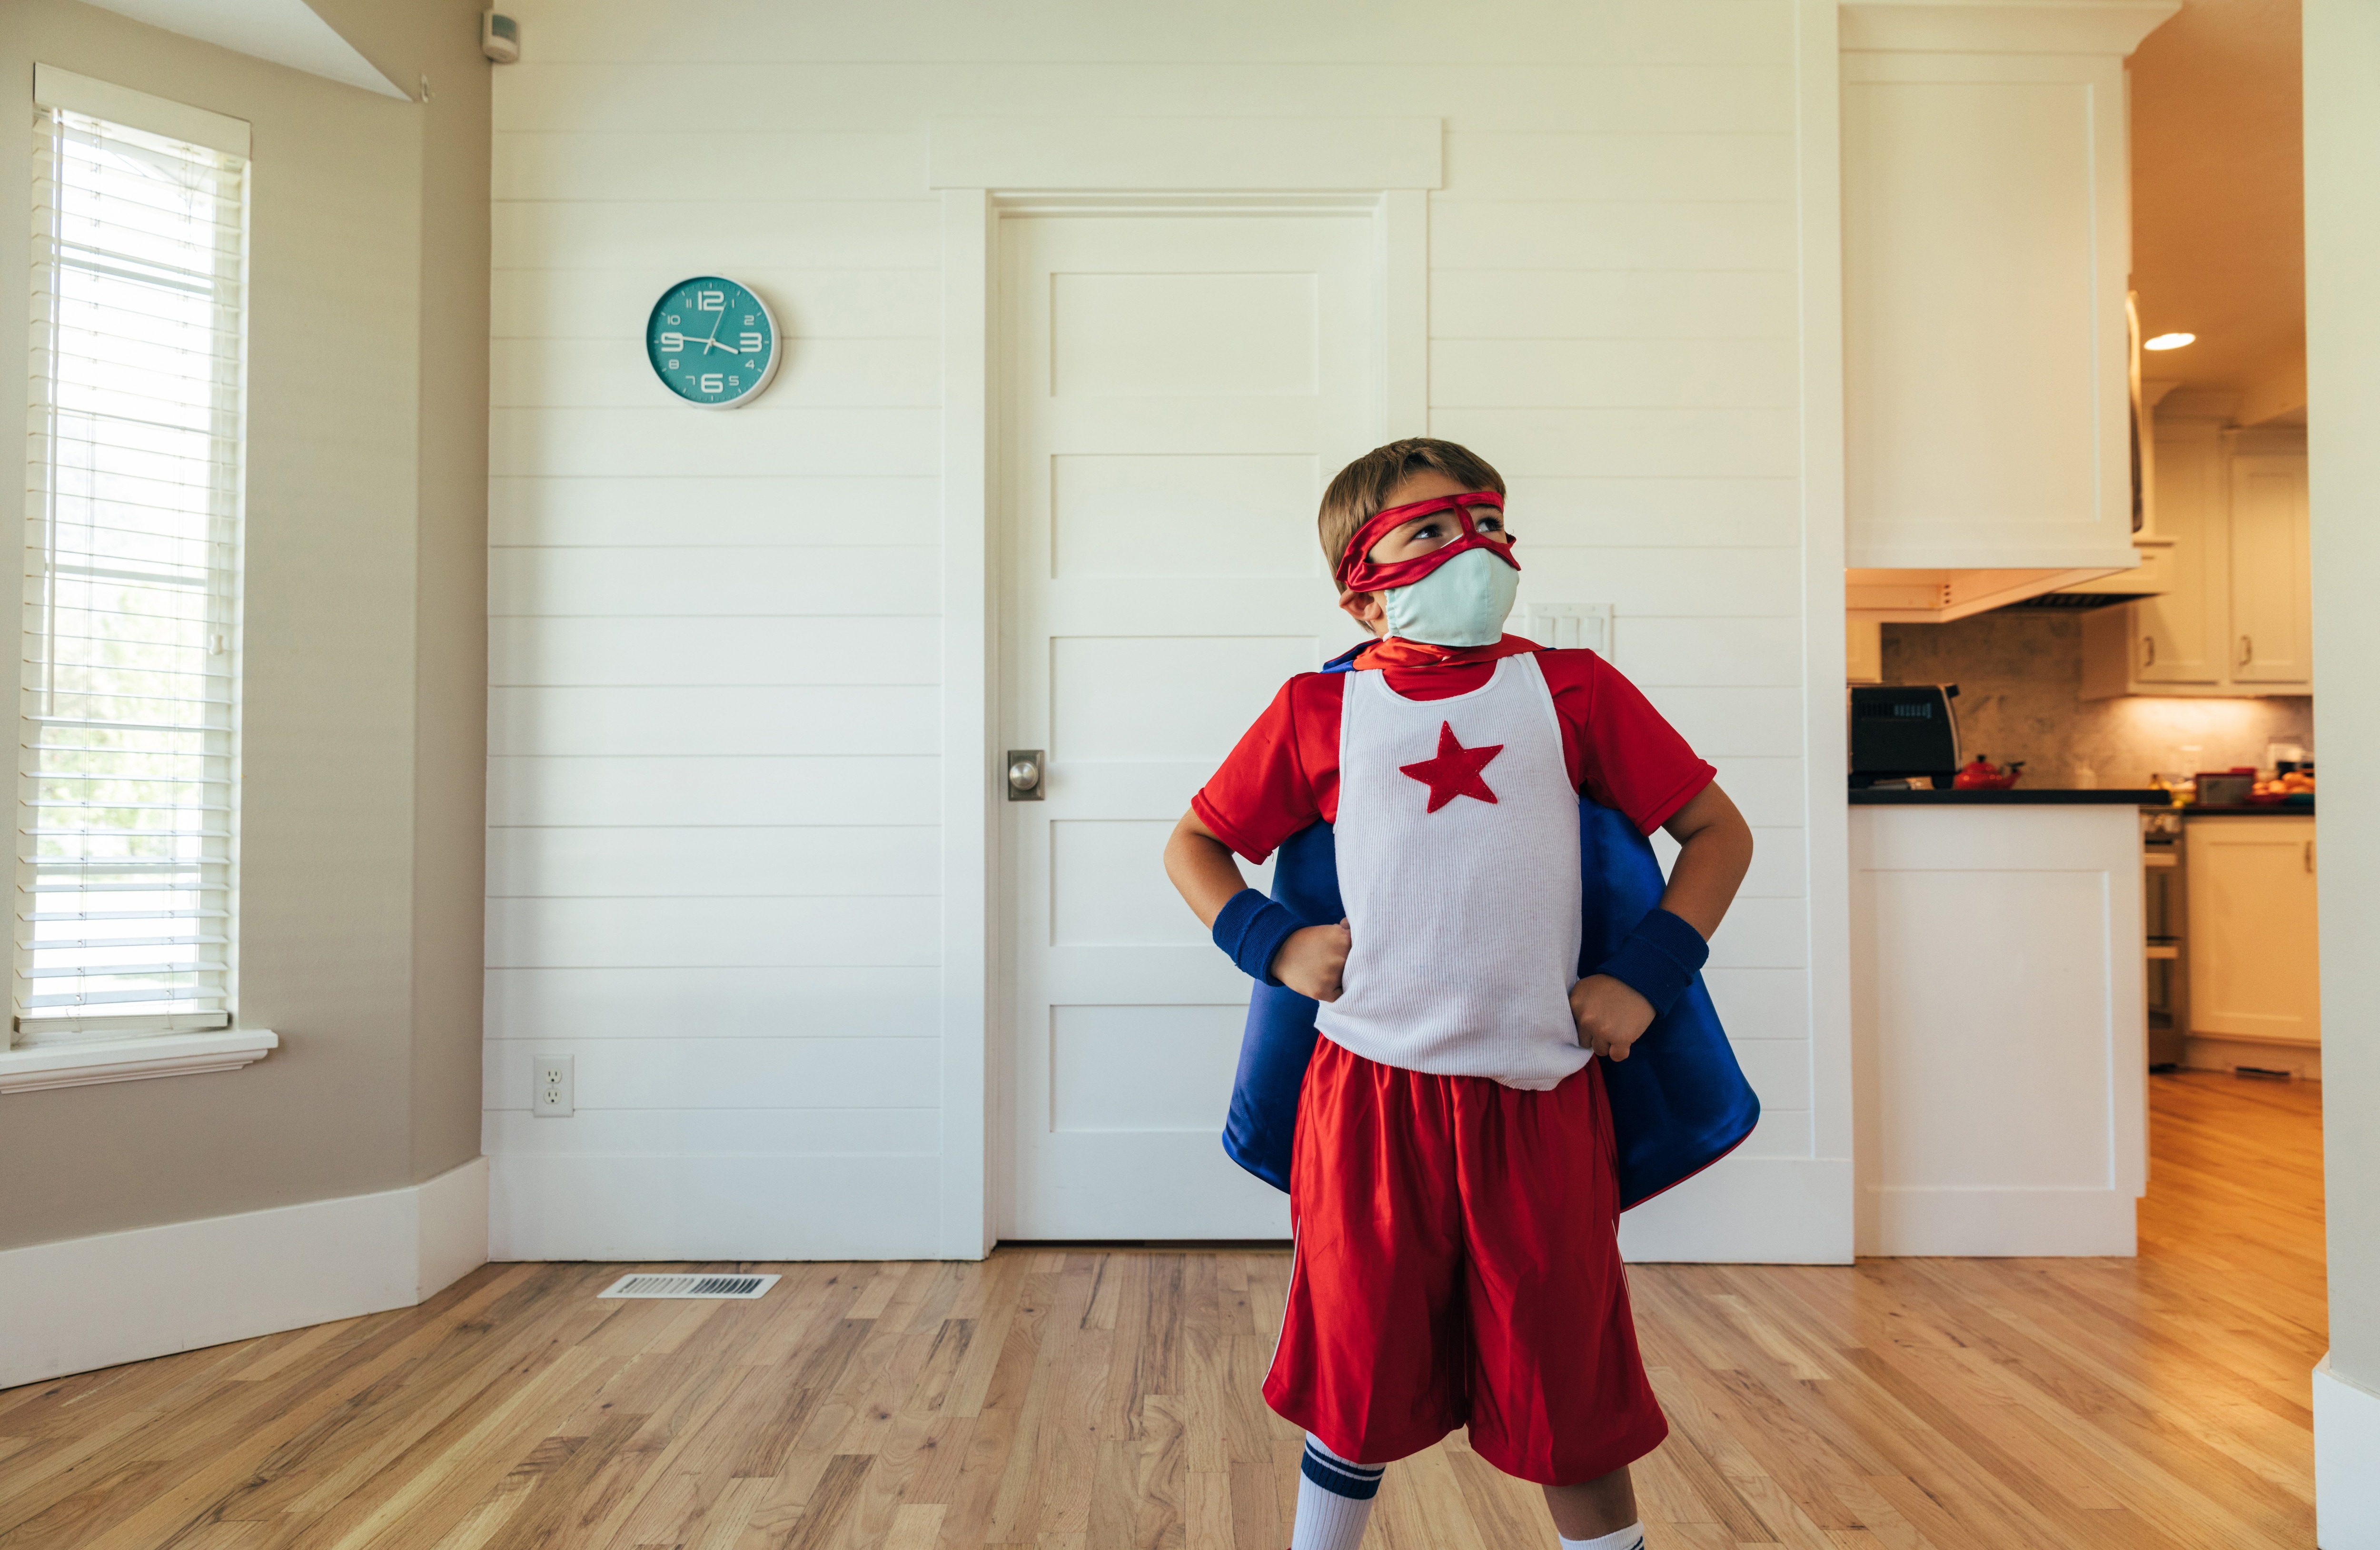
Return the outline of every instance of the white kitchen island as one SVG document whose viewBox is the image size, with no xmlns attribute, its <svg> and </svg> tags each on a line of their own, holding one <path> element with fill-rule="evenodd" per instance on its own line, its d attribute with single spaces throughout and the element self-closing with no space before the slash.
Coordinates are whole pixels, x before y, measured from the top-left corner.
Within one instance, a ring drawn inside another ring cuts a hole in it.
<svg viewBox="0 0 2380 1550">
<path fill-rule="evenodd" d="M 2143 889 L 2138 800 L 2151 793 L 1853 793 L 1852 927 L 1858 1253 L 1887 1255 L 2129 1255 L 2135 1252 L 2135 1205 L 2146 1183 Z"/>
</svg>

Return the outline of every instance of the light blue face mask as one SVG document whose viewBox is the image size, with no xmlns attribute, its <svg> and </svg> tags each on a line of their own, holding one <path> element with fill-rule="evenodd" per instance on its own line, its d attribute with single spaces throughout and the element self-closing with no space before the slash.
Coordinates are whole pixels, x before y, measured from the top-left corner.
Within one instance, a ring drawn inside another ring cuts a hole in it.
<svg viewBox="0 0 2380 1550">
<path fill-rule="evenodd" d="M 1385 589 L 1379 595 L 1386 613 L 1385 633 L 1404 639 L 1450 647 L 1476 647 L 1497 643 L 1515 599 L 1519 573 L 1512 565 L 1486 550 L 1471 550 L 1456 555 L 1411 586 Z"/>
</svg>

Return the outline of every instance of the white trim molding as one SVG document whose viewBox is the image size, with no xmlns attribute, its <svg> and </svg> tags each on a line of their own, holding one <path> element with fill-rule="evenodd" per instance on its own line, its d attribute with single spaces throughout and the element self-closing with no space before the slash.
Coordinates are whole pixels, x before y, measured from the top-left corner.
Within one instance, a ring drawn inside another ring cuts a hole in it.
<svg viewBox="0 0 2380 1550">
<path fill-rule="evenodd" d="M 991 551 L 990 305 L 995 214 L 988 193 L 974 188 L 941 192 L 944 300 L 942 455 L 943 741 L 942 803 L 942 1156 L 939 1251 L 943 1257 L 972 1260 L 987 1255 L 994 1242 L 989 1154 L 990 1055 L 995 1045 L 999 917 L 990 892 L 999 874 L 992 753 L 998 583 Z"/>
<path fill-rule="evenodd" d="M 1382 410 L 1380 430 L 1383 442 L 1428 434 L 1428 194 L 1426 190 L 1390 188 L 1380 192 L 1375 220 L 1375 256 L 1379 301 Z"/>
<path fill-rule="evenodd" d="M 34 69 L 34 101 L 41 104 L 81 114 L 245 159 L 250 155 L 250 124 L 247 121 L 36 62 Z"/>
<path fill-rule="evenodd" d="M 1855 1239 L 1853 1049 L 1851 1031 L 1849 808 L 1844 799 L 1847 768 L 1841 672 L 1846 646 L 1845 597 L 1846 478 L 1840 112 L 1840 14 L 1832 0 L 1800 0 L 1796 6 L 1796 131 L 1798 175 L 1803 723 L 1803 817 L 1807 872 L 1806 933 L 1811 1158 L 1795 1176 L 1813 1201 L 1800 1228 L 1767 1220 L 1737 1241 L 1751 1245 L 1784 1232 L 1809 1260 L 1849 1264 Z M 1732 1198 L 1760 1203 L 1775 1197 L 1756 1190 Z M 1732 1160 L 1720 1168 L 1755 1171 Z"/>
<path fill-rule="evenodd" d="M 2128 56 L 2153 30 L 2180 9 L 2180 0 L 1845 0 L 1841 6 L 1841 48 L 1846 52 L 2061 54 Z"/>
<path fill-rule="evenodd" d="M 0 1388 L 416 1304 L 487 1261 L 488 1162 L 477 1157 L 423 1182 L 399 1189 L 7 1250 L 0 1259 Z"/>
<path fill-rule="evenodd" d="M 928 183 L 935 189 L 1196 191 L 1379 191 L 1442 187 L 1442 120 L 1436 117 L 1293 118 L 1018 117 L 937 119 L 929 127 Z"/>
<path fill-rule="evenodd" d="M 2137 1253 L 2137 1189 L 2128 1184 L 2108 1188 L 2035 1188 L 1962 1185 L 1927 1186 L 1865 1184 L 1859 1199 L 1858 1245 L 1860 1253 L 1878 1256 L 1973 1257 L 2132 1256 Z"/>
<path fill-rule="evenodd" d="M 1849 1159 L 1813 1157 L 1748 1157 L 1736 1155 L 1621 1216 L 1618 1241 L 1627 1263 L 1848 1264 L 1852 1258 L 1852 1165 Z"/>
<path fill-rule="evenodd" d="M 2327 1352 L 2312 1372 L 2316 1508 L 2316 1544 L 2320 1550 L 2380 1550 L 2380 1395 L 2337 1374 Z"/>
<path fill-rule="evenodd" d="M 0 1095 L 235 1070 L 262 1059 L 280 1044 L 276 1034 L 269 1030 L 234 1029 L 213 1032 L 166 1035 L 35 1047 L 0 1051 Z"/>
</svg>

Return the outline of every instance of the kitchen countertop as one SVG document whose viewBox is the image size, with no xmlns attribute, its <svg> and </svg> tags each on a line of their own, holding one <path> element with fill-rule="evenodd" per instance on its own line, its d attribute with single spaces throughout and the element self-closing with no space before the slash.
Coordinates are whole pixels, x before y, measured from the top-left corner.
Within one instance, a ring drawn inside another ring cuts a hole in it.
<svg viewBox="0 0 2380 1550">
<path fill-rule="evenodd" d="M 2276 804 L 2188 805 L 2178 809 L 2186 817 L 2290 816 L 2306 816 L 2314 813 L 2314 805 L 2311 802 L 2293 804 L 2286 802 Z"/>
<path fill-rule="evenodd" d="M 2167 792 L 2152 788 L 2065 789 L 2020 787 L 2003 790 L 1961 790 L 1851 789 L 1848 801 L 1854 805 L 2103 805 L 2163 807 L 2169 801 Z"/>
<path fill-rule="evenodd" d="M 2175 810 L 2185 817 L 2310 816 L 2315 810 L 2313 803 L 2187 805 L 2172 809 L 2167 791 L 2152 788 L 2066 789 L 2022 787 L 2005 790 L 1959 790 L 1852 789 L 1847 795 L 1853 805 L 1917 806 L 2110 805 Z"/>
</svg>

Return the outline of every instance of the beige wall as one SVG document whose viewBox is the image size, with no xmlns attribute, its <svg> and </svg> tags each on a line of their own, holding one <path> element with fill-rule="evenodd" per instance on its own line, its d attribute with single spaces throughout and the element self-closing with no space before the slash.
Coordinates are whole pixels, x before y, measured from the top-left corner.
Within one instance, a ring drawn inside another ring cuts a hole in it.
<svg viewBox="0 0 2380 1550">
<path fill-rule="evenodd" d="M 2315 659 L 2344 682 L 2317 696 L 2316 735 L 2325 779 L 2318 827 L 2323 859 L 2320 890 L 2328 1271 L 2333 1371 L 2367 1390 L 2380 1391 L 2380 706 L 2367 677 L 2380 655 L 2380 611 L 2372 608 L 2372 584 L 2380 568 L 2380 5 L 2371 0 L 2310 0 L 2304 10 L 2307 291 Z"/>
<path fill-rule="evenodd" d="M 239 1072 L 0 1096 L 0 1248 L 400 1186 L 435 1175 L 478 1153 L 483 758 L 489 68 L 476 54 L 477 4 L 419 0 L 358 6 L 351 39 L 395 81 L 431 80 L 426 104 L 382 98 L 149 28 L 72 0 L 15 0 L 0 9 L 0 118 L 25 125 L 36 60 L 250 121 L 253 151 L 240 1023 L 280 1032 L 284 1048 Z M 0 222 L 24 218 L 30 151 L 21 138 L 17 154 L 0 157 Z M 27 295 L 26 243 L 0 240 L 0 296 Z M 0 367 L 0 423 L 22 424 L 24 373 Z M 23 360 L 22 309 L 12 308 L 6 360 Z"/>
</svg>

